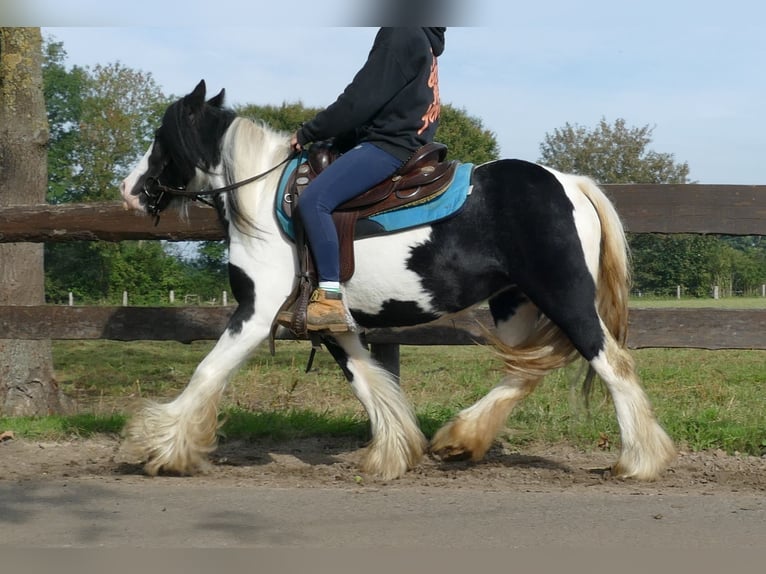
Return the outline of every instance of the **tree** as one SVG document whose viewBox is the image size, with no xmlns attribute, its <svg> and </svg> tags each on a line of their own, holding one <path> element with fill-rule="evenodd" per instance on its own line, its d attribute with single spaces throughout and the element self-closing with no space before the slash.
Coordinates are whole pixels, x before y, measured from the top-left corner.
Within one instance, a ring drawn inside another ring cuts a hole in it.
<svg viewBox="0 0 766 574">
<path fill-rule="evenodd" d="M 82 114 L 82 101 L 87 80 L 87 71 L 77 66 L 68 71 L 64 63 L 66 55 L 63 45 L 49 40 L 44 43 L 43 66 L 43 84 L 50 136 L 48 148 L 48 187 L 47 200 L 52 203 L 59 203 L 72 200 L 76 195 L 75 185 L 73 180 L 75 173 L 73 158 L 79 145 L 79 127 Z"/>
<path fill-rule="evenodd" d="M 301 101 L 290 103 L 283 102 L 280 106 L 272 105 L 256 105 L 250 104 L 236 107 L 235 110 L 239 115 L 263 122 L 273 129 L 288 133 L 292 133 L 299 127 L 301 123 L 309 120 L 321 110 L 321 108 L 305 107 Z"/>
<path fill-rule="evenodd" d="M 456 108 L 449 104 L 442 105 L 440 122 L 436 135 L 436 140 L 448 146 L 450 158 L 472 163 L 479 164 L 498 159 L 499 155 L 499 148 L 494 133 L 486 129 L 480 119 L 471 115 L 464 109 Z"/>
<path fill-rule="evenodd" d="M 48 159 L 51 169 L 47 196 L 51 202 L 117 200 L 119 182 L 148 147 L 169 99 L 163 94 L 150 74 L 133 70 L 120 64 L 98 65 L 93 68 L 65 67 L 66 52 L 62 44 L 49 40 L 44 47 L 43 79 L 51 136 Z M 46 292 L 50 301 L 65 302 L 70 291 L 81 301 L 119 301 L 122 291 L 129 286 L 116 284 L 115 270 L 120 269 L 118 276 L 121 280 L 129 270 L 128 261 L 144 260 L 133 256 L 135 247 L 127 243 L 118 245 L 94 242 L 46 244 Z M 161 258 L 162 250 L 148 248 L 146 254 Z M 161 290 L 153 283 L 146 286 L 146 290 L 156 293 Z M 128 283 L 134 285 L 135 281 L 129 278 Z M 163 279 L 157 278 L 156 283 L 161 284 Z M 139 248 L 148 244 L 138 243 Z"/>
<path fill-rule="evenodd" d="M 583 126 L 566 124 L 552 134 L 546 134 L 544 141 L 540 146 L 541 153 L 540 162 L 562 171 L 587 175 L 602 183 L 688 183 L 689 166 L 686 162 L 676 163 L 672 154 L 647 150 L 654 129 L 648 126 L 628 128 L 624 119 L 617 119 L 612 126 L 603 117 L 596 128 L 589 130 Z"/>
<path fill-rule="evenodd" d="M 79 130 L 79 145 L 72 158 L 79 170 L 74 177 L 79 200 L 96 201 L 117 199 L 119 183 L 129 172 L 151 143 L 154 131 L 160 123 L 161 114 L 169 103 L 156 83 L 151 74 L 130 69 L 119 63 L 98 65 L 89 70 L 82 101 L 82 108 Z"/>
<path fill-rule="evenodd" d="M 0 206 L 44 203 L 47 178 L 46 149 L 49 134 L 43 92 L 41 50 L 42 38 L 39 28 L 0 28 Z M 11 416 L 43 415 L 63 411 L 64 399 L 54 379 L 50 341 L 0 340 L 0 414 Z M 0 305 L 36 305 L 44 303 L 43 245 L 27 244 L 0 244 Z"/>
</svg>

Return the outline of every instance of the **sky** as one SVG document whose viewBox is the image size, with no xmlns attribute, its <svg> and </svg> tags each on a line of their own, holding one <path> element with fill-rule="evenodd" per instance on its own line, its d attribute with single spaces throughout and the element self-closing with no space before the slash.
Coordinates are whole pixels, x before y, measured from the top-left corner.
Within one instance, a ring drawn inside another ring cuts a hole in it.
<svg viewBox="0 0 766 574">
<path fill-rule="evenodd" d="M 415 23 L 447 25 L 445 53 L 439 59 L 441 101 L 463 109 L 495 134 L 502 156 L 537 161 L 545 136 L 568 123 L 593 129 L 602 118 L 611 123 L 622 117 L 630 127 L 653 127 L 651 151 L 673 154 L 675 161 L 689 163 L 691 180 L 699 183 L 766 184 L 766 33 L 766 4 L 760 0 L 717 2 L 706 0 L 614 0 L 604 1 L 540 0 L 520 4 L 513 0 L 406 0 L 423 5 L 436 20 Z M 326 107 L 342 91 L 365 60 L 376 31 L 373 25 L 402 24 L 391 12 L 374 12 L 375 0 L 271 1 L 235 0 L 186 0 L 182 3 L 142 0 L 123 3 L 89 0 L 23 0 L 23 10 L 0 0 L 0 19 L 10 25 L 42 25 L 44 35 L 63 43 L 69 65 L 89 66 L 117 62 L 151 74 L 167 94 L 184 95 L 204 78 L 211 93 L 225 87 L 229 104 L 276 104 L 299 101 L 308 106 Z"/>
</svg>

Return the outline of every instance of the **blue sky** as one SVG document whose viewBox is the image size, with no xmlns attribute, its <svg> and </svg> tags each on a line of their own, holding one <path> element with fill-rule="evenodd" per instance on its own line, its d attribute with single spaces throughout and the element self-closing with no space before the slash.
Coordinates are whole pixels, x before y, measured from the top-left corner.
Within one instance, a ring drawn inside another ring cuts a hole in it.
<svg viewBox="0 0 766 574">
<path fill-rule="evenodd" d="M 766 8 L 762 1 L 646 0 L 640 2 L 540 0 L 520 6 L 511 0 L 449 0 L 445 23 L 473 25 L 448 28 L 446 50 L 440 61 L 442 101 L 465 109 L 496 134 L 503 156 L 537 160 L 544 136 L 567 122 L 593 128 L 603 116 L 609 122 L 623 117 L 630 126 L 654 126 L 652 149 L 689 163 L 692 179 L 702 183 L 766 184 L 766 71 L 766 36 L 762 31 Z M 375 28 L 333 27 L 359 21 L 358 3 L 347 0 L 302 1 L 261 6 L 251 0 L 185 1 L 181 10 L 175 2 L 136 0 L 128 4 L 83 0 L 25 0 L 28 14 L 10 13 L 3 7 L 0 16 L 17 25 L 43 25 L 45 33 L 64 43 L 71 64 L 90 65 L 117 62 L 151 73 L 167 93 L 184 94 L 204 77 L 211 92 L 225 86 L 230 103 L 276 104 L 301 100 L 306 105 L 323 106 L 332 102 L 363 63 L 375 33 Z M 322 5 L 325 13 L 314 13 Z"/>
</svg>

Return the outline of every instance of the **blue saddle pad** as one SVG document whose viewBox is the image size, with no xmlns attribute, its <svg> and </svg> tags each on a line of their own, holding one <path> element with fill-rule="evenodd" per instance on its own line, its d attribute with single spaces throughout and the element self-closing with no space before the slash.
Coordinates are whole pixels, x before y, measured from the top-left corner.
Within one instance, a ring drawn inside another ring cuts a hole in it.
<svg viewBox="0 0 766 574">
<path fill-rule="evenodd" d="M 362 219 L 357 223 L 356 238 L 390 233 L 428 224 L 451 217 L 461 209 L 471 191 L 471 176 L 474 165 L 470 163 L 458 164 L 453 181 L 445 192 L 427 202 L 401 208 Z M 282 200 L 289 177 L 306 158 L 305 153 L 288 162 L 282 174 L 276 196 L 276 215 L 284 231 L 291 239 L 295 239 L 292 219 L 282 210 Z"/>
</svg>

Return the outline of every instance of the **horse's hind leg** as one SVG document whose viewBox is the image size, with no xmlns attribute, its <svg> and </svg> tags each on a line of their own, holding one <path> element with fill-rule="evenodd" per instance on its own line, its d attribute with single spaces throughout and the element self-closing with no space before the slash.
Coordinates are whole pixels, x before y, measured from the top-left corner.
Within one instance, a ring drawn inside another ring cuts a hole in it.
<svg viewBox="0 0 766 574">
<path fill-rule="evenodd" d="M 578 282 L 574 279 L 576 275 L 572 273 L 570 283 L 558 282 L 569 285 L 569 289 L 559 292 L 555 300 L 550 292 L 541 293 L 536 301 L 548 318 L 556 325 L 554 333 L 558 332 L 554 341 L 561 342 L 566 339 L 588 362 L 605 383 L 613 401 L 621 435 L 621 454 L 614 468 L 615 474 L 621 477 L 633 477 L 644 480 L 655 480 L 676 454 L 673 443 L 655 419 L 650 403 L 639 381 L 632 358 L 628 352 L 618 341 L 602 320 L 596 308 L 592 282 L 584 278 Z"/>
<path fill-rule="evenodd" d="M 364 407 L 370 419 L 372 438 L 367 448 L 362 467 L 364 471 L 386 480 L 402 476 L 406 471 L 419 463 L 426 449 L 426 440 L 419 428 L 415 416 L 398 383 L 392 375 L 372 359 L 369 352 L 363 347 L 357 334 L 334 335 L 337 346 L 330 340 L 325 344 L 340 365 L 349 381 L 355 394 Z"/>
<path fill-rule="evenodd" d="M 589 363 L 604 381 L 612 397 L 621 435 L 621 449 L 619 459 L 613 467 L 613 472 L 620 477 L 631 477 L 643 480 L 655 480 L 675 457 L 675 449 L 671 440 L 656 420 L 648 398 L 643 390 L 636 373 L 634 363 L 629 353 L 618 344 L 604 326 L 604 343 L 598 354 Z"/>
<path fill-rule="evenodd" d="M 466 459 L 479 460 L 484 457 L 497 435 L 505 425 L 512 410 L 517 403 L 533 391 L 544 376 L 544 370 L 509 369 L 504 378 L 481 399 L 471 406 L 461 411 L 435 434 L 431 442 L 430 450 L 436 456 L 444 460 L 457 460 Z M 497 347 L 508 348 L 523 344 L 535 330 L 538 320 L 538 309 L 516 291 L 508 291 L 490 300 L 490 309 L 496 324 Z"/>
</svg>

